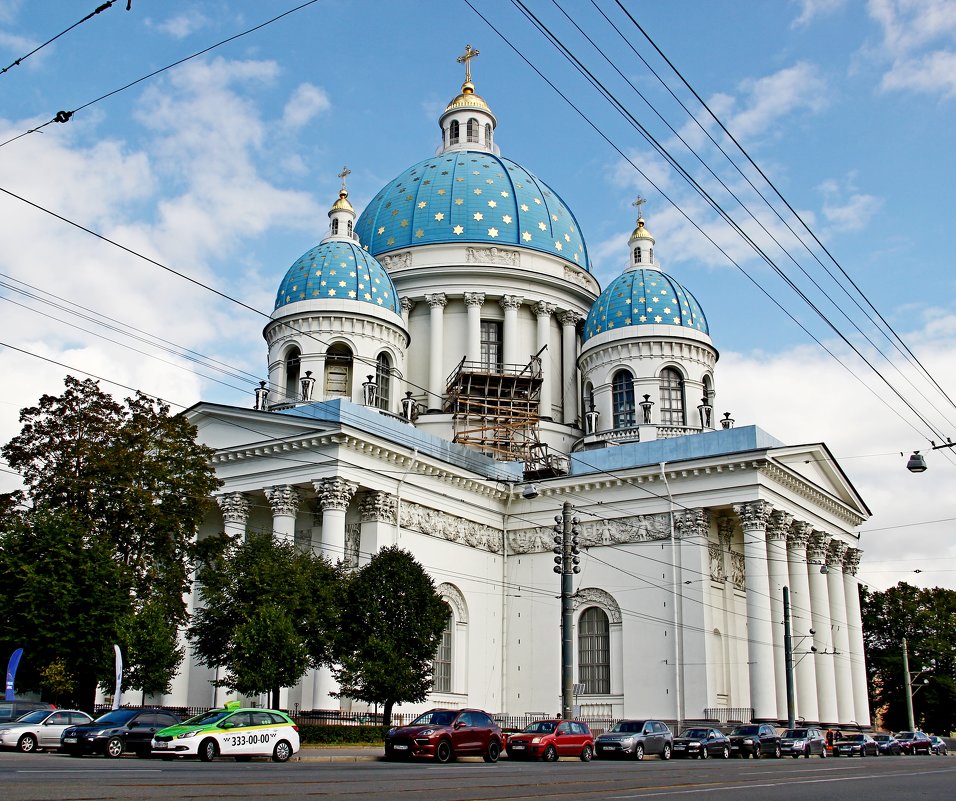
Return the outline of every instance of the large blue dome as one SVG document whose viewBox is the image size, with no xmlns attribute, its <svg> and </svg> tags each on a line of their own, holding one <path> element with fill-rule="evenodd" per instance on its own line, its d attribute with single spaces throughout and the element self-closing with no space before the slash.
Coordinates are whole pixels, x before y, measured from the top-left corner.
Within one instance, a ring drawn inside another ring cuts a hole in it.
<svg viewBox="0 0 956 801">
<path fill-rule="evenodd" d="M 275 302 L 275 309 L 300 301 L 319 300 L 351 300 L 389 310 L 400 315 L 399 301 L 392 280 L 379 262 L 356 243 L 346 239 L 329 239 L 304 253 L 288 270 L 280 285 Z"/>
<path fill-rule="evenodd" d="M 554 255 L 586 270 L 588 266 L 586 246 L 575 217 L 555 192 L 518 164 L 487 151 L 456 151 L 443 153 L 415 164 L 384 187 L 368 205 L 358 221 L 355 229 L 366 249 L 374 255 L 412 246 L 440 243 L 465 242 L 524 247 Z"/>
<path fill-rule="evenodd" d="M 592 307 L 585 322 L 582 342 L 605 331 L 630 326 L 653 325 L 669 325 L 687 328 L 709 335 L 708 325 L 702 309 L 691 293 L 661 271 L 654 269 L 633 269 L 624 272 L 607 286 Z"/>
</svg>

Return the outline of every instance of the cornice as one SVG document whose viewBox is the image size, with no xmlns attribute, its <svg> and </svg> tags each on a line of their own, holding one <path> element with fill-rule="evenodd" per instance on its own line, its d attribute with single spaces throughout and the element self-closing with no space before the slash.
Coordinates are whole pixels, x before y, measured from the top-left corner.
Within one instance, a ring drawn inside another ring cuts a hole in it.
<svg viewBox="0 0 956 801">
<path fill-rule="evenodd" d="M 850 528 L 855 528 L 865 522 L 866 518 L 853 510 L 845 504 L 818 489 L 808 481 L 794 473 L 784 469 L 779 465 L 768 460 L 763 462 L 759 468 L 760 472 L 770 479 L 780 484 L 789 491 L 809 501 L 814 505 L 847 523 Z"/>
</svg>

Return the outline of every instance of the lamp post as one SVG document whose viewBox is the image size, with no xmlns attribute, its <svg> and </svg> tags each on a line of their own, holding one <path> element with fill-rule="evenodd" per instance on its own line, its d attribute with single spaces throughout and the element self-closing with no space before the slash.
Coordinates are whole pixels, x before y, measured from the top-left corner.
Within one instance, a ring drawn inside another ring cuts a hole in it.
<svg viewBox="0 0 956 801">
<path fill-rule="evenodd" d="M 903 637 L 903 663 L 904 673 L 905 695 L 907 710 L 908 725 L 910 730 L 916 729 L 913 706 L 913 697 L 919 689 L 929 683 L 929 679 L 924 679 L 922 684 L 914 690 L 913 685 L 924 673 L 928 672 L 932 668 L 928 667 L 923 668 L 915 676 L 911 676 L 909 665 L 907 640 Z"/>
<path fill-rule="evenodd" d="M 784 632 L 784 644 L 785 666 L 788 729 L 793 729 L 795 725 L 794 676 L 790 604 L 789 587 L 785 585 L 782 589 L 783 597 Z"/>
<path fill-rule="evenodd" d="M 580 531 L 577 527 L 578 519 L 572 516 L 572 506 L 570 502 L 564 502 L 562 506 L 562 515 L 555 515 L 554 558 L 554 572 L 561 575 L 561 662 L 562 718 L 567 720 L 573 718 L 574 691 L 573 672 L 573 575 L 580 572 L 579 561 L 578 536 Z"/>
</svg>

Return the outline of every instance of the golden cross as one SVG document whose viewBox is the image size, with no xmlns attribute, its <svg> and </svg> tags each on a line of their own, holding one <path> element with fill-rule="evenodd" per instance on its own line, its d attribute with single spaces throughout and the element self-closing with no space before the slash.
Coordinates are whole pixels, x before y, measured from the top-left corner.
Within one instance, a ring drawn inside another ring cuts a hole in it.
<svg viewBox="0 0 956 801">
<path fill-rule="evenodd" d="M 345 180 L 348 175 L 351 174 L 351 170 L 348 169 L 347 166 L 343 166 L 342 171 L 336 176 L 342 178 L 342 189 L 346 188 Z"/>
<path fill-rule="evenodd" d="M 466 71 L 465 78 L 465 83 L 470 83 L 471 79 L 470 60 L 480 54 L 480 51 L 472 48 L 470 44 L 466 44 L 465 49 L 465 53 L 457 58 L 457 63 L 464 63 Z"/>
<path fill-rule="evenodd" d="M 642 216 L 642 206 L 646 204 L 647 200 L 641 196 L 638 196 L 632 204 L 634 206 L 638 208 L 638 217 L 641 218 Z"/>
</svg>

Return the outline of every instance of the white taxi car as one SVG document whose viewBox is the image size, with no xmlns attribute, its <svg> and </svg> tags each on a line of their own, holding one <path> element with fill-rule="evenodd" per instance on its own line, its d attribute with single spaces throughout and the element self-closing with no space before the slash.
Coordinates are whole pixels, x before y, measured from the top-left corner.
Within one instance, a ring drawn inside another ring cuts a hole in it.
<svg viewBox="0 0 956 801">
<path fill-rule="evenodd" d="M 232 757 L 239 761 L 246 761 L 255 756 L 270 756 L 274 762 L 285 762 L 300 749 L 298 727 L 288 715 L 276 710 L 240 707 L 238 701 L 226 703 L 224 708 L 211 710 L 177 725 L 158 730 L 152 740 L 151 747 L 154 755 L 176 757 L 197 756 L 202 761 L 211 761 L 219 756 Z"/>
</svg>

